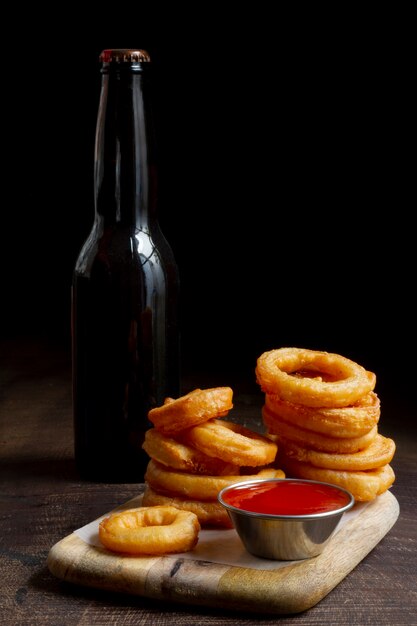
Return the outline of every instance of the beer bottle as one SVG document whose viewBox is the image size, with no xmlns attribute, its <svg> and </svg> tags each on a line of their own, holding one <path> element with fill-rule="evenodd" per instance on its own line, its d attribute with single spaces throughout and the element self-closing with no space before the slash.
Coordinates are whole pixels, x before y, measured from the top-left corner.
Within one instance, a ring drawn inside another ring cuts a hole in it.
<svg viewBox="0 0 417 626">
<path fill-rule="evenodd" d="M 101 52 L 102 82 L 96 133 L 94 189 L 95 193 L 95 219 L 91 231 L 77 259 L 73 277 L 72 315 L 73 388 L 75 451 L 76 464 L 82 478 L 112 482 L 142 482 L 148 459 L 142 448 L 145 431 L 151 426 L 147 419 L 148 409 L 163 403 L 165 396 L 179 396 L 178 272 L 172 251 L 159 226 L 157 214 L 155 147 L 151 114 L 150 90 L 151 66 L 149 55 L 144 50 L 112 49 Z"/>
</svg>

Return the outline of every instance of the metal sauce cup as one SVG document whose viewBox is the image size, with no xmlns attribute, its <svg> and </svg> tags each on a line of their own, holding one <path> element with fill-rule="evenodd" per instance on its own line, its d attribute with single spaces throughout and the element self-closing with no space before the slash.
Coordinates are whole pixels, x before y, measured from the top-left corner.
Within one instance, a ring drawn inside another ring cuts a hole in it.
<svg viewBox="0 0 417 626">
<path fill-rule="evenodd" d="M 284 479 L 262 479 L 238 482 L 225 488 L 218 493 L 218 500 L 225 508 L 240 538 L 248 552 L 256 556 L 276 560 L 296 560 L 309 558 L 319 555 L 330 540 L 344 513 L 354 505 L 354 498 L 348 491 L 336 485 L 312 480 L 286 478 Z M 344 495 L 345 504 L 339 508 L 318 513 L 290 515 L 280 515 L 250 511 L 230 505 L 224 498 L 229 492 L 243 487 L 285 482 L 290 482 L 308 485 L 320 485 L 333 488 Z"/>
</svg>

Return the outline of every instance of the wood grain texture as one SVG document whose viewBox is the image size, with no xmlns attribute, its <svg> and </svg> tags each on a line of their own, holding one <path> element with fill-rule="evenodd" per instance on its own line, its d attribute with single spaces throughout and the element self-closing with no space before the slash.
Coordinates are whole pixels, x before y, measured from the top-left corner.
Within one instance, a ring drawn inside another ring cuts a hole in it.
<svg viewBox="0 0 417 626">
<path fill-rule="evenodd" d="M 156 558 L 119 556 L 99 547 L 89 545 L 73 533 L 53 546 L 48 556 L 48 567 L 54 575 L 69 582 L 157 599 L 225 608 L 231 610 L 242 609 L 251 612 L 284 614 L 301 612 L 313 606 L 332 590 L 378 543 L 396 522 L 399 511 L 398 502 L 391 493 L 387 492 L 374 501 L 357 517 L 349 521 L 333 538 L 321 555 L 281 569 L 269 571 L 235 567 L 204 561 L 196 561 L 185 558 L 165 557 Z"/>
<path fill-rule="evenodd" d="M 85 524 L 139 494 L 143 486 L 135 484 L 102 484 L 79 480 L 74 468 L 73 455 L 70 362 L 68 353 L 40 341 L 10 341 L 0 343 L 0 557 L 2 577 L 0 588 L 0 611 L 2 624 L 9 626 L 49 626 L 62 625 L 92 626 L 105 624 L 155 626 L 254 626 L 265 626 L 277 623 L 283 626 L 351 626 L 407 626 L 416 624 L 417 607 L 416 574 L 417 550 L 417 463 L 416 406 L 394 387 L 391 396 L 381 396 L 382 415 L 379 426 L 381 433 L 395 439 L 398 447 L 392 464 L 397 478 L 391 490 L 401 508 L 397 522 L 368 555 L 329 593 L 309 610 L 296 615 L 255 615 L 239 607 L 233 610 L 156 599 L 67 583 L 51 574 L 46 565 L 48 554 L 53 545 Z M 250 371 L 246 380 L 239 376 L 226 378 L 215 372 L 197 372 L 184 379 L 184 390 L 230 384 L 235 390 L 233 415 L 237 421 L 256 430 L 259 426 L 259 414 L 261 399 Z M 165 585 L 156 565 L 148 582 L 156 587 Z M 223 581 L 228 584 L 229 572 Z"/>
</svg>

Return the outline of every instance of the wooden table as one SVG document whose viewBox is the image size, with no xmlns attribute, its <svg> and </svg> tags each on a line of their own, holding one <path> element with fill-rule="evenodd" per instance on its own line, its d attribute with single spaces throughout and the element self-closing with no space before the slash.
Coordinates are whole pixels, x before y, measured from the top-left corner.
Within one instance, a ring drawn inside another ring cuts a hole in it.
<svg viewBox="0 0 417 626">
<path fill-rule="evenodd" d="M 191 607 L 75 586 L 61 581 L 50 574 L 46 566 L 46 559 L 51 546 L 68 534 L 137 494 L 140 488 L 134 484 L 111 485 L 82 482 L 77 478 L 73 462 L 70 365 L 68 351 L 55 349 L 36 341 L 2 341 L 0 345 L 1 364 L 0 377 L 1 512 L 0 531 L 1 559 L 0 611 L 2 624 L 150 624 L 154 625 L 171 623 L 200 625 L 296 623 L 305 625 L 368 624 L 395 626 L 417 624 L 417 599 L 416 584 L 417 562 L 417 500 L 416 496 L 417 470 L 415 405 L 407 398 L 381 397 L 382 409 L 380 432 L 397 440 L 397 450 L 393 464 L 397 478 L 392 490 L 401 507 L 399 519 L 382 541 L 335 589 L 313 608 L 299 615 L 262 617 L 199 607 Z M 250 381 L 218 379 L 218 375 L 206 373 L 185 378 L 184 389 L 229 384 L 235 388 L 235 403 L 244 424 L 255 427 L 262 398 Z"/>
</svg>

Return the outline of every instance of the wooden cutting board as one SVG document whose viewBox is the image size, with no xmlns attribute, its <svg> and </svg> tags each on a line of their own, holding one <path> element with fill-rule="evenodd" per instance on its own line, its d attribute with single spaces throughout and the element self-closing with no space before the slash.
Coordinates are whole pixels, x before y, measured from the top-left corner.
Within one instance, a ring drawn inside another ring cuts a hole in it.
<svg viewBox="0 0 417 626">
<path fill-rule="evenodd" d="M 147 557 L 120 556 L 98 546 L 87 543 L 74 533 L 61 540 L 51 548 L 48 558 L 48 566 L 53 575 L 64 580 L 81 585 L 180 603 L 273 614 L 284 614 L 301 612 L 312 607 L 330 592 L 382 539 L 394 524 L 399 514 L 399 505 L 392 493 L 386 492 L 374 500 L 358 515 L 347 522 L 333 537 L 321 555 L 307 560 L 294 562 L 278 569 L 256 569 L 235 566 L 203 560 L 190 560 L 185 556 Z"/>
</svg>

